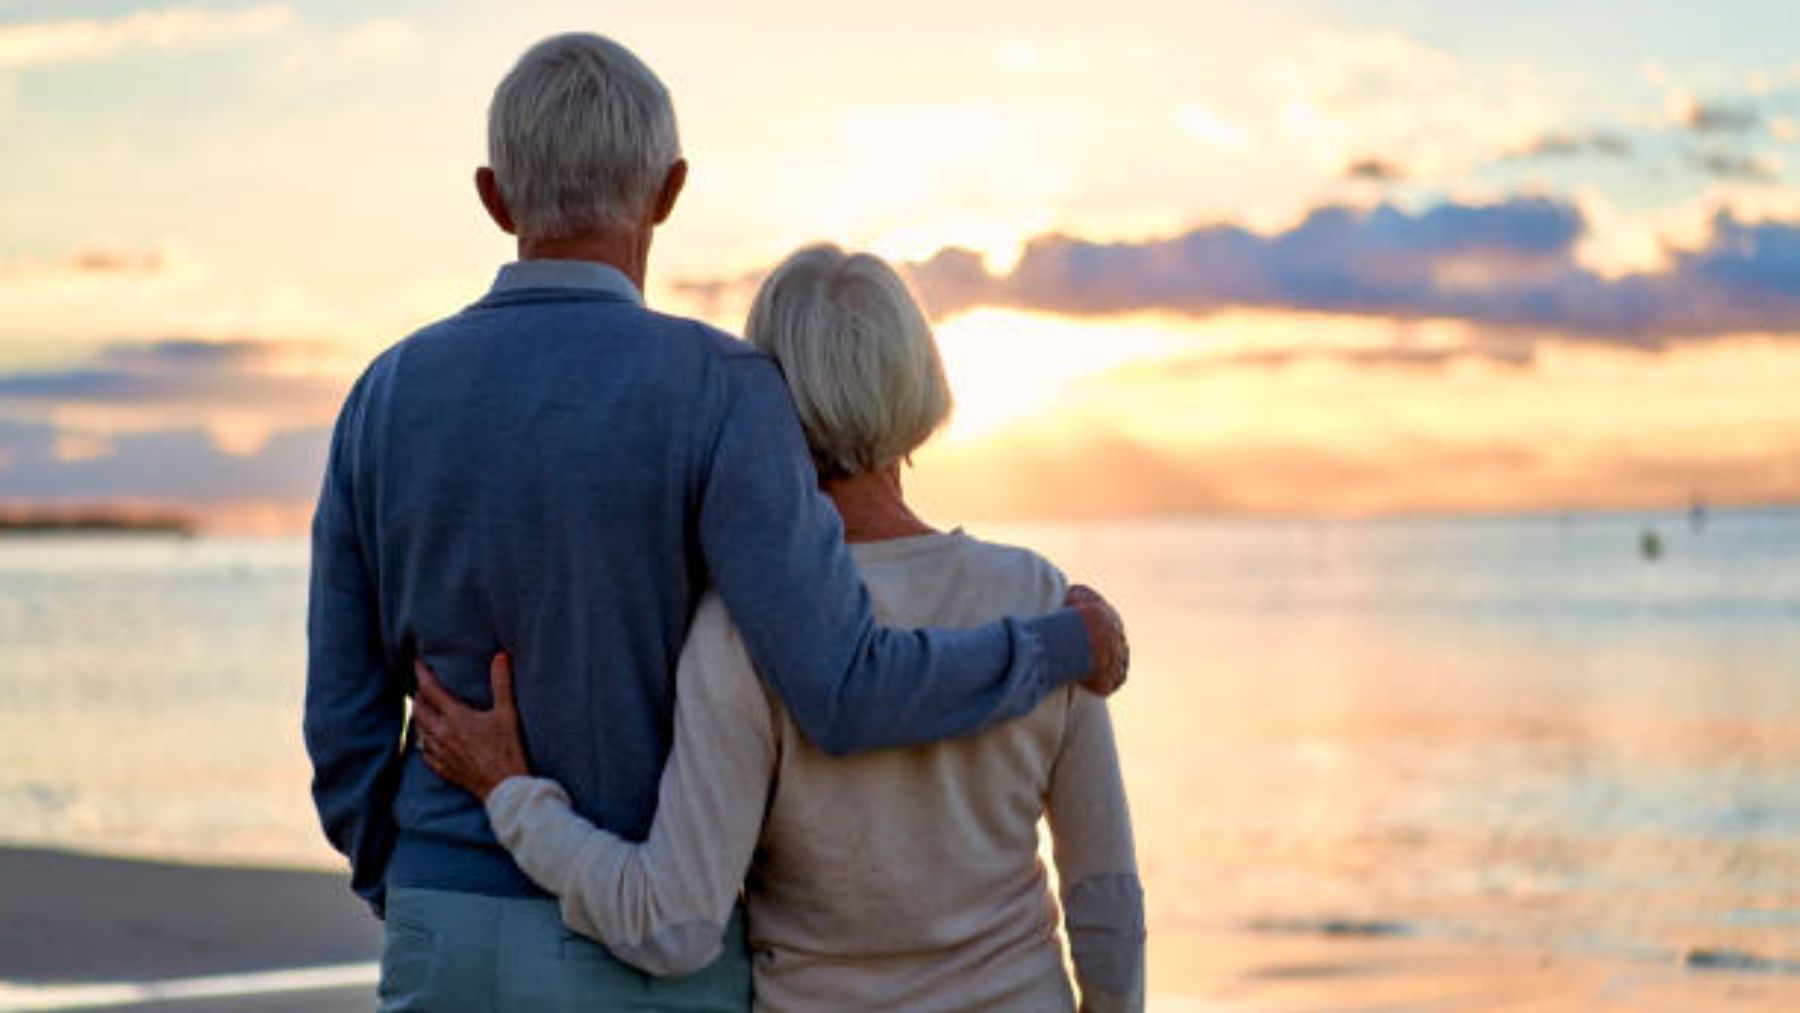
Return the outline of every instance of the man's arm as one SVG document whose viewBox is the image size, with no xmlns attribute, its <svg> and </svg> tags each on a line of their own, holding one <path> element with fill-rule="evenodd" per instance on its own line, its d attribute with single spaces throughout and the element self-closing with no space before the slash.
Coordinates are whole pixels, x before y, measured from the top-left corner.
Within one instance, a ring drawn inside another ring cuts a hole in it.
<svg viewBox="0 0 1800 1013">
<path fill-rule="evenodd" d="M 1095 618 L 1070 608 L 1032 619 L 1009 619 L 972 630 L 899 630 L 877 627 L 866 590 L 845 544 L 836 510 L 820 489 L 785 385 L 771 361 L 747 358 L 733 361 L 732 399 L 710 454 L 699 517 L 701 546 L 713 578 L 759 670 L 807 736 L 827 753 L 841 754 L 934 741 L 966 733 L 1027 713 L 1051 690 L 1090 675 L 1099 654 L 1110 658 L 1119 649 Z"/>
<path fill-rule="evenodd" d="M 376 589 L 357 532 L 353 508 L 352 435 L 360 417 L 361 383 L 348 398 L 336 426 L 312 531 L 312 563 L 308 618 L 308 664 L 303 730 L 314 773 L 311 794 L 329 842 L 351 860 L 353 889 L 381 916 L 384 906 L 383 876 L 397 831 L 391 810 L 401 767 L 400 743 L 405 711 L 404 689 L 385 668 Z"/>
</svg>

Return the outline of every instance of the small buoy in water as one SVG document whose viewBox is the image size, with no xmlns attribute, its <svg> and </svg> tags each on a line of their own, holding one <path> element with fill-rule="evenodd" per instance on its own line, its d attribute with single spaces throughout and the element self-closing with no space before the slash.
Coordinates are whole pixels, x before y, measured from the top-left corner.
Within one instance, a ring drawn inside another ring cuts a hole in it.
<svg viewBox="0 0 1800 1013">
<path fill-rule="evenodd" d="M 1648 561 L 1654 562 L 1660 558 L 1663 552 L 1662 540 L 1656 531 L 1647 529 L 1642 532 L 1639 545 L 1641 555 Z"/>
</svg>

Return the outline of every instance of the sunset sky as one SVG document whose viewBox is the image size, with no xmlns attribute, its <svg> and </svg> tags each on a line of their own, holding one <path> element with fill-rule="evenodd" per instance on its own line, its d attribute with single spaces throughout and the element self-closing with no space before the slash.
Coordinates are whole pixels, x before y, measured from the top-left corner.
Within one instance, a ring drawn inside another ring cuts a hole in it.
<svg viewBox="0 0 1800 1013">
<path fill-rule="evenodd" d="M 474 201 L 488 94 L 519 52 L 541 35 L 578 28 L 613 35 L 655 67 L 672 90 L 693 177 L 652 258 L 650 302 L 736 329 L 760 273 L 798 244 L 823 238 L 906 261 L 932 309 L 959 403 L 954 425 L 917 459 L 916 488 L 941 519 L 1233 512 L 1320 514 L 1535 509 L 1800 501 L 1800 59 L 1789 0 L 1422 2 L 799 3 L 147 2 L 0 0 L 0 503 L 129 501 L 207 508 L 231 524 L 303 520 L 338 399 L 364 362 L 411 330 L 476 299 L 512 249 Z"/>
</svg>

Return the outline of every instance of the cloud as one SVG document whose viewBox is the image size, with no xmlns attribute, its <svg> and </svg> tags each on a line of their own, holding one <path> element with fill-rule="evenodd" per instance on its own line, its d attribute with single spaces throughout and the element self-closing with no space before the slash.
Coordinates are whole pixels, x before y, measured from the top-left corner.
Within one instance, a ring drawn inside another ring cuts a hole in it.
<svg viewBox="0 0 1800 1013">
<path fill-rule="evenodd" d="M 1478 344 L 1458 347 L 1415 347 L 1403 346 L 1379 347 L 1295 347 L 1215 355 L 1203 360 L 1204 368 L 1213 369 L 1247 368 L 1277 370 L 1306 362 L 1327 361 L 1365 368 L 1436 369 L 1464 359 L 1479 359 L 1507 366 L 1523 367 L 1531 364 L 1534 358 L 1530 347 L 1499 345 L 1489 347 Z"/>
<path fill-rule="evenodd" d="M 1761 121 L 1761 112 L 1750 102 L 1711 101 L 1703 102 L 1684 89 L 1674 89 L 1665 97 L 1665 111 L 1676 124 L 1698 133 L 1716 134 L 1750 133 Z"/>
<path fill-rule="evenodd" d="M 1281 47 L 1282 55 L 1270 61 L 1260 77 L 1277 104 L 1275 119 L 1279 134 L 1326 172 L 1334 173 L 1374 151 L 1387 162 L 1406 165 L 1410 178 L 1442 183 L 1460 179 L 1489 152 L 1512 149 L 1542 130 L 1556 105 L 1525 80 L 1511 79 L 1502 84 L 1485 81 L 1450 53 L 1398 34 L 1358 32 L 1297 39 Z"/>
<path fill-rule="evenodd" d="M 159 432 L 196 430 L 205 432 L 215 450 L 238 456 L 256 456 L 275 435 L 290 429 L 324 424 L 332 419 L 355 365 L 335 346 L 314 342 L 231 341 L 220 342 L 174 339 L 149 343 L 124 343 L 107 348 L 87 360 L 64 367 L 0 374 L 0 420 L 54 424 L 58 435 L 53 446 L 64 461 L 104 456 L 117 442 Z"/>
<path fill-rule="evenodd" d="M 292 340 L 204 340 L 169 338 L 155 342 L 121 342 L 59 369 L 0 372 L 0 502 L 147 502 L 195 507 L 209 513 L 220 504 L 269 507 L 226 523 L 293 528 L 293 506 L 315 496 L 331 426 L 355 365 L 338 345 Z"/>
<path fill-rule="evenodd" d="M 316 369 L 336 355 L 331 346 L 299 342 L 282 343 L 242 340 L 218 342 L 172 339 L 149 343 L 116 344 L 102 351 L 93 361 L 67 368 L 0 374 L 0 408 L 27 406 L 167 406 L 201 412 L 223 407 L 253 408 L 273 414 L 329 414 L 344 387 L 339 373 Z"/>
<path fill-rule="evenodd" d="M 123 500 L 209 507 L 217 502 L 298 503 L 315 493 L 331 422 L 348 383 L 350 367 L 340 349 L 322 342 L 168 340 L 117 344 L 69 367 L 0 373 L 0 502 L 49 501 L 89 502 Z"/>
<path fill-rule="evenodd" d="M 1591 155 L 1613 158 L 1627 158 L 1633 153 L 1633 146 L 1630 140 L 1621 133 L 1605 130 L 1594 130 L 1583 132 L 1552 131 L 1542 134 L 1529 145 L 1506 157 L 1513 160 L 1552 159 Z"/>
<path fill-rule="evenodd" d="M 1800 222 L 1746 223 L 1725 212 L 1714 217 L 1710 235 L 1696 248 L 1669 250 L 1666 269 L 1608 278 L 1579 265 L 1573 251 L 1588 230 L 1584 216 L 1574 205 L 1546 198 L 1520 197 L 1487 205 L 1444 203 L 1414 214 L 1385 203 L 1368 210 L 1323 206 L 1286 231 L 1261 235 L 1227 223 L 1204 226 L 1173 238 L 1103 244 L 1058 234 L 1035 238 L 1011 272 L 996 276 L 974 252 L 950 247 L 911 267 L 934 312 L 943 315 L 981 304 L 1087 315 L 1149 310 L 1204 316 L 1233 306 L 1411 319 L 1440 317 L 1514 332 L 1528 342 L 1548 334 L 1655 349 L 1672 340 L 1755 332 L 1800 333 Z"/>
<path fill-rule="evenodd" d="M 101 246 L 92 246 L 77 249 L 57 256 L 44 258 L 23 257 L 0 261 L 0 283 L 41 280 L 46 278 L 85 277 L 149 277 L 164 273 L 169 267 L 168 257 L 163 250 L 156 248 L 137 249 Z"/>
<path fill-rule="evenodd" d="M 1319 207 L 1289 231 L 1264 236 L 1230 224 L 1207 225 L 1172 239 L 1101 244 L 1059 234 L 1032 239 L 1010 276 L 992 277 L 978 256 L 966 250 L 946 249 L 912 269 L 937 312 L 946 312 L 981 303 L 1025 306 L 1082 315 L 1156 308 L 1203 315 L 1228 306 L 1259 306 L 1412 316 L 1439 290 L 1470 288 L 1450 276 L 1499 278 L 1517 272 L 1535 274 L 1566 259 L 1584 224 L 1576 208 L 1548 199 L 1522 198 L 1495 205 L 1442 204 L 1415 215 L 1386 203 L 1369 210 L 1340 206 Z"/>
<path fill-rule="evenodd" d="M 134 49 L 153 49 L 222 42 L 280 31 L 295 20 L 290 6 L 273 4 L 227 11 L 194 6 L 140 11 L 112 19 L 87 19 L 33 22 L 0 27 L 0 71 L 101 59 Z"/>
<path fill-rule="evenodd" d="M 299 427 L 276 432 L 255 454 L 222 452 L 208 432 L 198 427 L 127 434 L 78 454 L 66 453 L 66 433 L 52 423 L 0 420 L 0 485 L 7 501 L 164 501 L 198 505 L 213 501 L 274 500 L 303 501 L 316 493 L 330 433 L 328 425 Z"/>
<path fill-rule="evenodd" d="M 1775 181 L 1780 175 L 1779 162 L 1771 156 L 1741 153 L 1715 147 L 1689 152 L 1688 161 L 1695 168 L 1709 175 L 1721 179 L 1763 183 Z"/>
<path fill-rule="evenodd" d="M 1343 174 L 1346 178 L 1381 183 L 1398 181 L 1406 176 L 1405 170 L 1397 163 L 1376 157 L 1370 157 L 1351 162 L 1345 169 Z"/>
</svg>

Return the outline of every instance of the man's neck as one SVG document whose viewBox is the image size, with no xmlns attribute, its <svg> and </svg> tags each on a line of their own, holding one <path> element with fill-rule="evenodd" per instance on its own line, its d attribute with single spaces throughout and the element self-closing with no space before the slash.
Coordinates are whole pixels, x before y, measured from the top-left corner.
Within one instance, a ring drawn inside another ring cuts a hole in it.
<svg viewBox="0 0 1800 1013">
<path fill-rule="evenodd" d="M 641 293 L 645 291 L 645 281 L 651 233 L 647 229 L 640 231 L 608 231 L 563 238 L 519 238 L 518 243 L 518 260 L 576 260 L 596 262 L 613 267 L 625 275 Z"/>
</svg>

